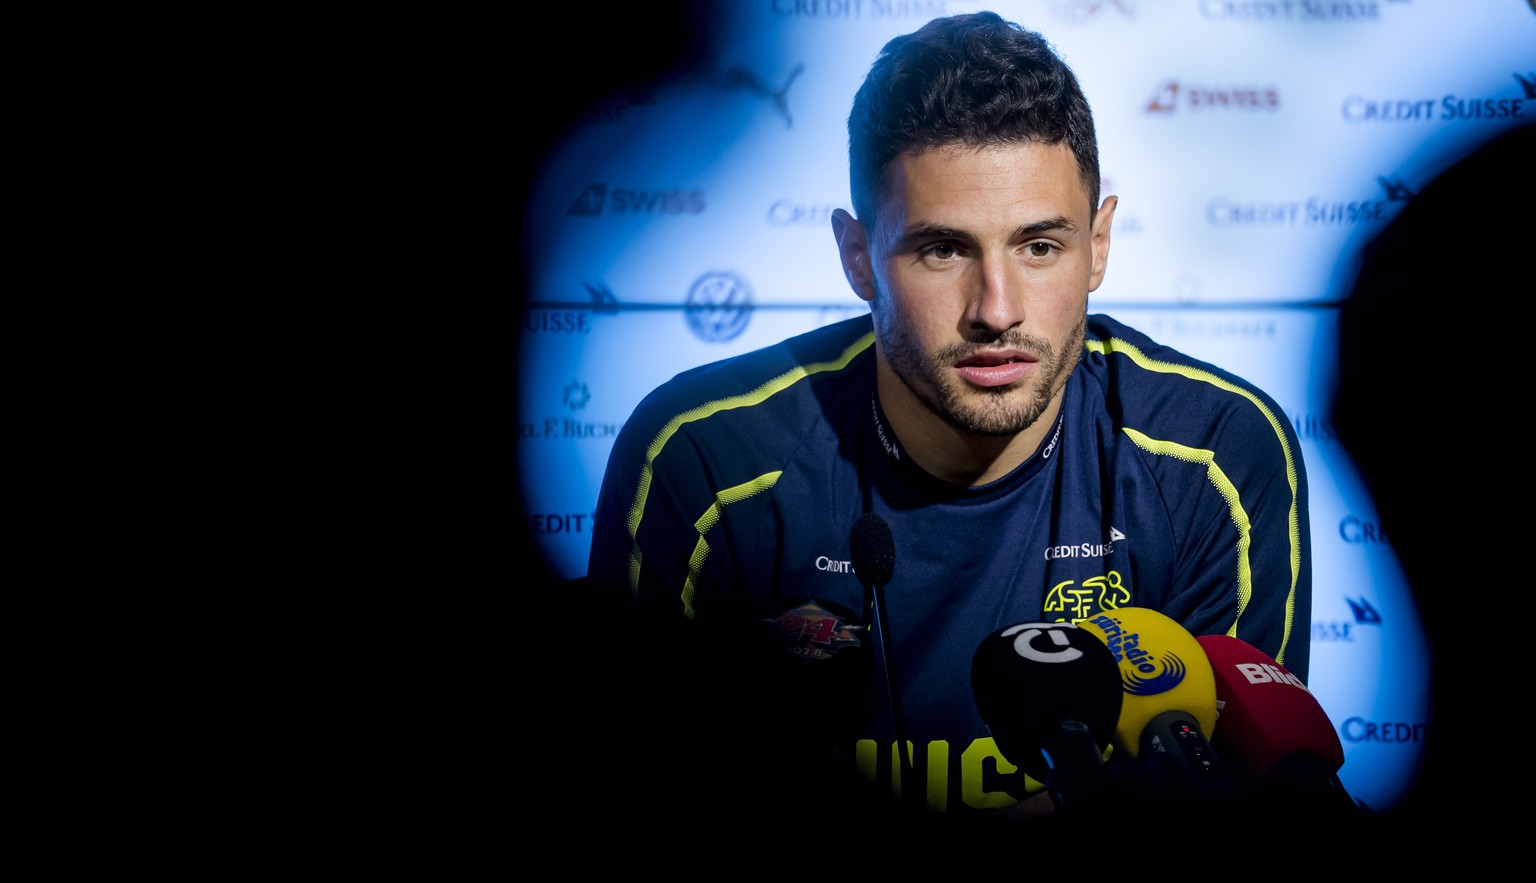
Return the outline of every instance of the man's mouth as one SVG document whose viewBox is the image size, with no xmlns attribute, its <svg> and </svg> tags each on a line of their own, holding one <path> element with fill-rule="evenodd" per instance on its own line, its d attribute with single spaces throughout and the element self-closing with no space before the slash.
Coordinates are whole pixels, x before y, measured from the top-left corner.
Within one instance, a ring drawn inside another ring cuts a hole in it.
<svg viewBox="0 0 1536 883">
<path fill-rule="evenodd" d="M 1007 353 L 979 353 L 958 362 L 954 366 L 957 374 L 967 381 L 977 386 L 988 388 L 1004 386 L 1019 381 L 1030 371 L 1036 360 L 1026 354 L 1011 352 Z"/>
</svg>

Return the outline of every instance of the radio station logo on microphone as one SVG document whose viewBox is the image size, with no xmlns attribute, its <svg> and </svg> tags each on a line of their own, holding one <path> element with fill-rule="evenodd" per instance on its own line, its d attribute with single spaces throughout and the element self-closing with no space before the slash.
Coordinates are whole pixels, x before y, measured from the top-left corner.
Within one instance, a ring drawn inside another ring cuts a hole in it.
<svg viewBox="0 0 1536 883">
<path fill-rule="evenodd" d="M 1348 95 L 1341 104 L 1341 116 L 1347 124 L 1388 124 L 1429 122 L 1468 123 L 1477 121 L 1523 119 L 1533 114 L 1532 103 L 1536 101 L 1536 72 L 1513 72 L 1512 77 L 1519 91 L 1517 95 L 1468 96 L 1449 93 L 1438 96 L 1421 97 Z"/>
<path fill-rule="evenodd" d="M 717 271 L 707 273 L 697 279 L 689 290 L 685 305 L 685 318 L 690 329 L 700 339 L 707 342 L 727 342 L 739 336 L 749 324 L 754 309 L 751 289 L 741 277 L 733 273 Z"/>
<path fill-rule="evenodd" d="M 1187 664 L 1172 652 L 1157 655 L 1141 647 L 1140 633 L 1125 631 L 1120 621 L 1113 616 L 1102 614 L 1086 620 L 1102 630 L 1106 642 L 1121 670 L 1122 688 L 1127 694 L 1139 696 L 1157 695 L 1173 689 L 1183 682 L 1187 674 Z"/>
<path fill-rule="evenodd" d="M 699 188 L 686 189 L 670 188 L 641 190 L 626 188 L 610 188 L 605 182 L 591 182 L 581 191 L 566 211 L 568 217 L 598 217 L 606 214 L 665 215 L 697 215 L 705 210 L 705 192 Z"/>
<path fill-rule="evenodd" d="M 1265 684 L 1279 684 L 1288 685 L 1299 688 L 1310 693 L 1305 684 L 1295 675 L 1275 664 L 1247 662 L 1237 662 L 1232 664 L 1248 683 L 1256 685 Z"/>
<path fill-rule="evenodd" d="M 1177 80 L 1169 80 L 1157 86 L 1144 108 L 1144 113 L 1170 116 L 1181 110 L 1193 113 L 1233 113 L 1274 112 L 1280 110 L 1280 95 L 1276 86 L 1212 86 L 1182 83 Z"/>
</svg>

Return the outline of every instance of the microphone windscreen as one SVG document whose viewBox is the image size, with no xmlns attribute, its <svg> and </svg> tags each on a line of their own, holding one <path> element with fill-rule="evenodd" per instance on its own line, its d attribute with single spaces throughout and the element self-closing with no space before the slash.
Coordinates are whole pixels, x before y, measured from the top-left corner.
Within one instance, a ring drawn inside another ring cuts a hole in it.
<svg viewBox="0 0 1536 883">
<path fill-rule="evenodd" d="M 979 644 L 972 661 L 972 687 L 979 711 L 1004 757 L 1037 781 L 1046 782 L 1049 768 L 1046 756 L 1063 737 L 1064 725 L 1083 724 L 1097 746 L 1093 764 L 1108 745 L 1121 711 L 1122 696 L 1116 663 L 1102 641 L 1070 623 L 1024 622 L 996 630 Z"/>
<path fill-rule="evenodd" d="M 1114 746 L 1134 759 L 1141 750 L 1143 732 L 1151 720 L 1166 711 L 1183 711 L 1191 716 L 1208 739 L 1216 727 L 1216 689 L 1212 669 L 1204 651 L 1194 636 L 1171 617 L 1149 608 L 1122 607 L 1082 620 L 1079 625 L 1106 645 L 1118 666 L 1118 675 L 1124 694 L 1122 710 L 1114 734 Z"/>
<path fill-rule="evenodd" d="M 895 561 L 893 538 L 888 524 L 878 513 L 866 512 L 857 519 L 852 529 L 850 541 L 852 565 L 861 583 L 867 586 L 875 582 L 886 584 L 893 574 Z"/>
<path fill-rule="evenodd" d="M 1301 681 L 1271 657 L 1246 642 L 1228 635 L 1205 635 L 1198 639 L 1213 669 L 1218 700 L 1222 703 L 1217 730 L 1210 741 L 1223 758 L 1234 758 L 1256 776 L 1265 778 L 1278 764 L 1297 753 L 1315 753 L 1331 774 L 1341 768 L 1344 762 L 1342 743 L 1324 709 Z"/>
</svg>

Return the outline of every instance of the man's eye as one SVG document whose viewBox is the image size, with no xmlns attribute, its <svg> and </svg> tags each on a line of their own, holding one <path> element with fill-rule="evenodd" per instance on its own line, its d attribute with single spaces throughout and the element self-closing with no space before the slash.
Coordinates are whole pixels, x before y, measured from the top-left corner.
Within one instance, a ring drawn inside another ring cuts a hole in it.
<svg viewBox="0 0 1536 883">
<path fill-rule="evenodd" d="M 1026 245 L 1031 256 L 1036 257 L 1046 257 L 1050 255 L 1053 250 L 1053 246 L 1049 243 L 1045 242 L 1033 242 Z"/>
<path fill-rule="evenodd" d="M 951 260 L 957 256 L 957 251 L 952 245 L 945 243 L 939 243 L 929 247 L 928 252 L 930 256 L 942 260 Z"/>
</svg>

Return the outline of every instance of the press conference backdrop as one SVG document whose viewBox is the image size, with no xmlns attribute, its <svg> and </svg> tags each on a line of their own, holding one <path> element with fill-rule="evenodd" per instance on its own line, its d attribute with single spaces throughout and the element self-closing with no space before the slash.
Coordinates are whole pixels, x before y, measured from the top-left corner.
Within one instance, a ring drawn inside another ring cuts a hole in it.
<svg viewBox="0 0 1536 883">
<path fill-rule="evenodd" d="M 1339 731 L 1347 756 L 1339 776 L 1352 795 L 1376 810 L 1391 810 L 1408 792 L 1428 729 L 1428 646 L 1402 571 L 1357 473 L 1327 419 L 1334 369 L 1337 305 L 1348 294 L 1360 249 L 1419 189 L 1477 143 L 1536 114 L 1536 11 L 1531 0 L 1021 0 L 984 3 L 924 0 L 746 0 L 699 6 L 701 45 L 684 69 L 636 84 L 612 70 L 613 88 L 558 139 L 539 169 L 527 206 L 529 273 L 517 351 L 517 472 L 527 530 L 559 578 L 584 575 L 595 499 L 612 441 L 642 395 L 677 372 L 866 311 L 842 276 L 828 218 L 834 207 L 849 207 L 845 124 L 852 96 L 884 41 L 937 15 L 990 9 L 1045 34 L 1077 72 L 1097 117 L 1105 195 L 1119 195 L 1107 278 L 1088 303 L 1182 350 L 1242 374 L 1274 395 L 1299 433 L 1310 477 L 1314 588 L 1310 687 Z"/>
</svg>

